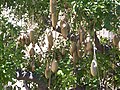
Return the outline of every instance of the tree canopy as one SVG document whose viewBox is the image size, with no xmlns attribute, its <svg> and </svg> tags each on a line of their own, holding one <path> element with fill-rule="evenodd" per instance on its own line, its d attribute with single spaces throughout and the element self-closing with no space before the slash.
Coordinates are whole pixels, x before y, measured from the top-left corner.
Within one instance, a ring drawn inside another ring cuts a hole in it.
<svg viewBox="0 0 120 90">
<path fill-rule="evenodd" d="M 0 0 L 0 89 L 2 90 L 5 85 L 10 81 L 14 84 L 14 79 L 23 80 L 28 84 L 32 83 L 34 89 L 38 88 L 40 90 L 47 90 L 46 88 L 53 90 L 67 90 L 71 88 L 74 88 L 82 90 L 93 90 L 105 88 L 105 89 L 112 88 L 119 88 L 120 86 L 120 51 L 120 0 L 14 0 Z M 102 37 L 98 38 L 97 32 L 104 29 L 105 29 L 114 34 L 111 42 L 109 38 L 104 38 Z M 25 71 L 27 74 L 24 75 Z M 32 78 L 29 76 L 32 75 Z"/>
</svg>

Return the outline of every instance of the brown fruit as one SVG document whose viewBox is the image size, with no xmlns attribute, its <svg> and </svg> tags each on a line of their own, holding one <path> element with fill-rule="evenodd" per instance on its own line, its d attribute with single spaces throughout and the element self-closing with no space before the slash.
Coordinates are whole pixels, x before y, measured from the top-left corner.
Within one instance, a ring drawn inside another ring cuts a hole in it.
<svg viewBox="0 0 120 90">
<path fill-rule="evenodd" d="M 78 50 L 81 49 L 80 39 L 79 41 L 78 39 L 77 44 L 77 48 Z"/>
<path fill-rule="evenodd" d="M 29 36 L 26 35 L 25 38 L 25 44 L 28 45 L 30 44 L 30 40 Z"/>
<path fill-rule="evenodd" d="M 76 44 L 76 42 L 72 42 L 70 48 L 70 54 L 73 55 L 73 54 L 76 50 L 77 49 Z"/>
<path fill-rule="evenodd" d="M 58 69 L 58 64 L 56 60 L 53 60 L 51 65 L 51 69 L 54 74 Z"/>
<path fill-rule="evenodd" d="M 119 42 L 119 38 L 116 34 L 113 39 L 113 45 L 117 47 Z"/>
<path fill-rule="evenodd" d="M 61 33 L 64 38 L 67 38 L 68 34 L 69 30 L 70 32 L 70 27 L 68 23 L 63 23 L 62 27 L 61 28 Z"/>
<path fill-rule="evenodd" d="M 53 36 L 51 31 L 47 33 L 49 34 L 47 36 L 48 38 L 48 42 L 50 46 L 53 46 Z"/>
<path fill-rule="evenodd" d="M 23 45 L 25 45 L 25 37 L 23 33 L 20 37 L 21 43 Z"/>
<path fill-rule="evenodd" d="M 91 51 L 92 49 L 92 44 L 89 40 L 89 42 L 87 42 L 86 47 L 86 51 Z"/>
<path fill-rule="evenodd" d="M 56 0 L 50 0 L 50 12 L 51 14 L 55 12 L 56 10 L 56 3 L 57 5 Z"/>
<path fill-rule="evenodd" d="M 49 79 L 51 71 L 50 70 L 49 66 L 46 66 L 45 72 L 45 76 L 48 80 Z"/>
<path fill-rule="evenodd" d="M 34 56 L 35 52 L 33 46 L 31 49 L 30 47 L 29 54 L 30 56 Z"/>
<path fill-rule="evenodd" d="M 62 55 L 65 55 L 65 47 L 63 47 L 62 50 Z"/>
<path fill-rule="evenodd" d="M 56 13 L 52 13 L 52 27 L 56 28 L 57 22 L 57 11 Z"/>
<path fill-rule="evenodd" d="M 82 54 L 80 42 L 78 39 L 77 44 L 77 53 L 78 57 L 80 57 L 81 59 L 82 55 Z"/>
<path fill-rule="evenodd" d="M 34 37 L 35 39 L 34 35 L 34 31 L 32 30 L 29 32 L 30 42 L 34 42 Z"/>
<path fill-rule="evenodd" d="M 91 71 L 92 76 L 96 76 L 97 74 L 97 64 L 96 60 L 92 60 L 90 69 Z"/>
<path fill-rule="evenodd" d="M 82 45 L 83 37 L 83 33 L 81 29 L 80 28 L 79 34 L 80 42 Z"/>
<path fill-rule="evenodd" d="M 42 55 L 40 53 L 38 56 L 39 61 L 41 61 Z"/>
<path fill-rule="evenodd" d="M 32 65 L 32 72 L 36 71 L 35 70 L 35 65 Z"/>
<path fill-rule="evenodd" d="M 77 54 L 80 59 L 82 56 L 82 52 L 79 48 L 79 50 L 77 50 Z"/>
<path fill-rule="evenodd" d="M 78 57 L 76 50 L 73 54 L 73 62 L 75 65 L 76 61 L 77 63 Z"/>
<path fill-rule="evenodd" d="M 48 42 L 48 51 L 50 52 L 52 47 Z"/>
</svg>

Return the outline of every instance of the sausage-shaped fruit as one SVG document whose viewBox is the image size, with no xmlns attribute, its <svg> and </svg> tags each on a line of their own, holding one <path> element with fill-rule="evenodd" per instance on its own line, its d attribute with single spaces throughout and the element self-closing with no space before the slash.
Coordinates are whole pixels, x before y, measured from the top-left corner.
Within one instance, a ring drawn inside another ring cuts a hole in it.
<svg viewBox="0 0 120 90">
<path fill-rule="evenodd" d="M 49 31 L 47 36 L 48 38 L 48 43 L 51 45 L 49 46 L 53 46 L 53 36 L 51 30 L 50 33 Z"/>
<path fill-rule="evenodd" d="M 54 74 L 58 69 L 58 64 L 56 60 L 53 60 L 51 65 L 51 69 Z"/>
<path fill-rule="evenodd" d="M 91 71 L 92 76 L 96 76 L 97 74 L 97 64 L 96 60 L 92 60 L 90 69 Z"/>
<path fill-rule="evenodd" d="M 76 42 L 72 42 L 70 48 L 70 54 L 73 55 L 73 54 L 76 50 L 77 49 L 76 44 Z"/>
</svg>

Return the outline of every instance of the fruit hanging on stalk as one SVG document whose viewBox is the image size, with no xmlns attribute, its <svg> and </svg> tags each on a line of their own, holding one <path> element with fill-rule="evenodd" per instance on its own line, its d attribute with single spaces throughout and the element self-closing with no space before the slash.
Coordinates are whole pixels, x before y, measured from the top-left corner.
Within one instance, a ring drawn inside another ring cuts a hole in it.
<svg viewBox="0 0 120 90">
<path fill-rule="evenodd" d="M 25 38 L 25 44 L 28 45 L 30 44 L 30 39 L 28 35 L 26 35 Z"/>
<path fill-rule="evenodd" d="M 52 46 L 53 46 L 53 36 L 52 31 L 49 31 L 47 36 L 49 45 Z"/>
<path fill-rule="evenodd" d="M 51 69 L 54 74 L 58 69 L 58 64 L 56 60 L 53 60 L 51 65 Z"/>
<path fill-rule="evenodd" d="M 92 43 L 90 41 L 86 43 L 86 52 L 89 54 L 93 53 L 92 52 Z"/>
<path fill-rule="evenodd" d="M 73 54 L 76 50 L 77 49 L 76 44 L 77 43 L 73 41 L 71 44 L 70 49 L 70 54 L 73 55 Z"/>
<path fill-rule="evenodd" d="M 70 31 L 70 27 L 68 23 L 63 23 L 63 24 L 61 28 L 61 33 L 64 38 L 67 38 L 69 31 Z"/>
<path fill-rule="evenodd" d="M 42 54 L 39 53 L 38 58 L 38 59 L 40 62 L 42 58 Z"/>
<path fill-rule="evenodd" d="M 34 42 L 34 37 L 35 39 L 34 34 L 34 30 L 30 30 L 29 32 L 30 42 Z"/>
<path fill-rule="evenodd" d="M 73 54 L 73 62 L 75 65 L 78 59 L 77 51 L 76 50 Z"/>
<path fill-rule="evenodd" d="M 30 58 L 31 57 L 33 57 L 35 53 L 34 48 L 32 46 L 29 51 Z"/>
<path fill-rule="evenodd" d="M 113 45 L 117 47 L 118 47 L 119 39 L 119 38 L 116 34 L 113 39 Z"/>
<path fill-rule="evenodd" d="M 76 47 L 77 45 L 77 53 L 78 57 L 82 58 L 80 57 L 82 57 L 82 53 L 81 48 L 80 40 L 78 40 L 77 43 Z"/>
<path fill-rule="evenodd" d="M 92 76 L 96 76 L 97 74 L 97 64 L 96 60 L 93 59 L 91 63 L 91 67 L 90 68 Z"/>
<path fill-rule="evenodd" d="M 49 63 L 47 63 L 45 71 L 45 76 L 48 80 L 50 77 L 50 72 L 51 74 L 50 68 L 48 64 Z"/>
<path fill-rule="evenodd" d="M 63 47 L 61 52 L 63 56 L 64 54 L 65 56 L 65 47 Z"/>
<path fill-rule="evenodd" d="M 36 71 L 35 70 L 35 62 L 33 61 L 31 62 L 32 72 Z"/>
<path fill-rule="evenodd" d="M 50 0 L 50 12 L 51 14 L 56 12 L 56 7 L 57 3 L 56 0 Z"/>
<path fill-rule="evenodd" d="M 57 19 L 58 15 L 57 17 L 57 12 L 52 13 L 52 17 L 51 15 L 52 21 L 52 28 L 53 26 L 55 30 L 57 23 Z"/>
</svg>

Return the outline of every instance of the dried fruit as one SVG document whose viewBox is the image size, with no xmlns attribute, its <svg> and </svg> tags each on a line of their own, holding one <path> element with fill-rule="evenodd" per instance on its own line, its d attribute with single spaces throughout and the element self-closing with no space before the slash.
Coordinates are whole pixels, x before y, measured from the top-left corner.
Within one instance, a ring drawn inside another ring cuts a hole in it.
<svg viewBox="0 0 120 90">
<path fill-rule="evenodd" d="M 91 65 L 90 69 L 91 71 L 92 76 L 96 76 L 97 74 L 97 64 L 96 60 L 93 59 Z"/>
<path fill-rule="evenodd" d="M 56 60 L 53 60 L 51 66 L 52 73 L 53 71 L 55 73 L 58 69 L 58 64 Z"/>
<path fill-rule="evenodd" d="M 119 42 L 119 38 L 116 34 L 113 39 L 113 45 L 117 47 Z"/>
</svg>

